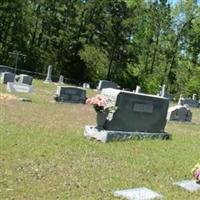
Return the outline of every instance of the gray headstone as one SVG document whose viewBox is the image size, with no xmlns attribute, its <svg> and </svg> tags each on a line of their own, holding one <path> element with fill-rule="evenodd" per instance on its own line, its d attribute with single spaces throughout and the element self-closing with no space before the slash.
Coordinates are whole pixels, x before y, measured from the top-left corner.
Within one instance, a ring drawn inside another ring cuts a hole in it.
<svg viewBox="0 0 200 200">
<path fill-rule="evenodd" d="M 164 97 L 165 95 L 165 91 L 166 87 L 167 86 L 163 85 L 161 91 L 161 96 Z"/>
<path fill-rule="evenodd" d="M 114 192 L 114 196 L 119 197 L 126 198 L 124 199 L 131 200 L 149 200 L 158 199 L 162 199 L 163 197 L 162 195 L 147 188 L 143 187 L 141 188 L 130 189 L 124 190 L 119 190 Z"/>
<path fill-rule="evenodd" d="M 195 100 L 196 100 L 196 98 L 197 94 L 193 94 L 192 99 Z"/>
<path fill-rule="evenodd" d="M 172 107 L 171 106 L 168 110 L 167 119 L 169 121 L 176 121 L 187 122 L 191 122 L 192 118 L 192 113 L 190 109 L 185 106 L 177 105 Z"/>
<path fill-rule="evenodd" d="M 60 84 L 64 84 L 64 76 L 62 75 L 60 75 L 58 83 Z"/>
<path fill-rule="evenodd" d="M 107 88 L 112 88 L 117 89 L 118 85 L 118 84 L 111 81 L 105 80 L 100 80 L 98 85 L 97 90 L 101 90 Z"/>
<path fill-rule="evenodd" d="M 112 120 L 106 122 L 105 127 L 106 130 L 122 131 L 145 132 L 163 132 L 166 124 L 166 119 L 168 108 L 169 103 L 168 99 L 162 97 L 151 95 L 139 93 L 138 94 L 131 92 L 124 91 L 120 91 L 117 97 L 115 106 L 117 106 L 117 109 L 113 116 Z"/>
<path fill-rule="evenodd" d="M 47 76 L 45 80 L 45 83 L 49 83 L 52 82 L 52 77 L 51 79 L 52 73 L 52 65 L 49 65 L 48 68 Z"/>
<path fill-rule="evenodd" d="M 196 100 L 189 98 L 185 98 L 181 97 L 179 100 L 178 105 L 188 105 L 189 107 L 193 107 L 197 108 L 200 107 L 200 105 L 198 101 L 199 100 L 194 99 Z"/>
<path fill-rule="evenodd" d="M 86 97 L 86 92 L 83 88 L 66 86 L 57 86 L 57 89 L 56 94 L 54 98 L 56 101 L 61 102 L 78 103 L 85 103 Z"/>
<path fill-rule="evenodd" d="M 10 72 L 3 72 L 2 74 L 1 72 L 1 77 L 0 82 L 3 84 L 7 84 L 7 82 L 14 82 L 15 80 L 15 74 L 14 74 Z"/>
<path fill-rule="evenodd" d="M 134 92 L 139 93 L 141 92 L 141 90 L 140 86 L 137 86 L 136 89 L 137 90 Z"/>
<path fill-rule="evenodd" d="M 181 187 L 188 191 L 193 192 L 199 190 L 200 190 L 200 184 L 196 183 L 196 181 L 194 180 L 186 180 L 182 181 L 174 183 L 174 185 L 180 186 Z"/>
<path fill-rule="evenodd" d="M 86 83 L 83 83 L 82 87 L 85 89 L 90 89 L 90 84 Z"/>
<path fill-rule="evenodd" d="M 20 74 L 18 77 L 18 83 L 30 85 L 32 85 L 32 80 L 33 80 L 32 76 L 27 75 L 23 74 Z"/>
<path fill-rule="evenodd" d="M 10 92 L 19 92 L 26 93 L 30 93 L 34 92 L 33 87 L 30 85 L 23 84 L 17 83 L 8 82 L 7 85 L 7 91 Z"/>
</svg>

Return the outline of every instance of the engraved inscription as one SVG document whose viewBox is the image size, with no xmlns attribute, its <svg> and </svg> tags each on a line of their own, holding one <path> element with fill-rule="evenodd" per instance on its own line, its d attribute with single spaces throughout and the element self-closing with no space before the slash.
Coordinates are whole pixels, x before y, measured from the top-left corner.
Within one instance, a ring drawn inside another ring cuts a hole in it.
<svg viewBox="0 0 200 200">
<path fill-rule="evenodd" d="M 139 112 L 148 113 L 152 113 L 153 111 L 153 105 L 145 104 L 140 104 L 136 103 L 135 105 L 134 103 L 133 109 L 134 111 Z"/>
</svg>

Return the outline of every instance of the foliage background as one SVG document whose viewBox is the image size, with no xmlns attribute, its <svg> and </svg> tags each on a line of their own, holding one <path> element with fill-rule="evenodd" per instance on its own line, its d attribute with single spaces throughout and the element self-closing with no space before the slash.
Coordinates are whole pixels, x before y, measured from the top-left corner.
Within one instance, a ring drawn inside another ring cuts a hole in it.
<svg viewBox="0 0 200 200">
<path fill-rule="evenodd" d="M 61 74 L 69 78 L 77 80 L 81 82 L 88 82 L 94 85 L 98 83 L 99 79 L 109 79 L 115 81 L 123 87 L 133 89 L 139 84 L 145 92 L 157 93 L 159 89 L 159 85 L 166 84 L 169 93 L 179 95 L 180 93 L 190 96 L 195 92 L 200 98 L 200 7 L 198 1 L 188 0 L 178 1 L 175 5 L 169 4 L 167 0 L 131 0 L 127 1 L 123 0 L 49 0 L 1 0 L 0 7 L 0 56 L 1 64 L 14 66 L 14 58 L 8 55 L 10 51 L 17 50 L 27 55 L 25 59 L 19 59 L 19 68 L 41 73 L 46 73 L 48 64 L 54 65 L 53 72 L 57 77 Z"/>
</svg>

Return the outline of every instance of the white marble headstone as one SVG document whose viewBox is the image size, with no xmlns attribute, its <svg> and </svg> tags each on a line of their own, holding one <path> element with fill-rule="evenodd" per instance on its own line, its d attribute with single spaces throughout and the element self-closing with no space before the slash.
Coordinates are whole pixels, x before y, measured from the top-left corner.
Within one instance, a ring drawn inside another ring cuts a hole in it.
<svg viewBox="0 0 200 200">
<path fill-rule="evenodd" d="M 10 92 L 17 92 L 30 93 L 34 92 L 33 87 L 30 85 L 16 83 L 12 82 L 8 82 L 7 85 L 7 91 Z"/>
<path fill-rule="evenodd" d="M 147 188 L 143 187 L 139 188 L 123 190 L 119 190 L 114 192 L 114 196 L 119 197 L 126 198 L 128 200 L 149 200 L 158 199 L 162 199 L 163 197 L 162 195 Z"/>
<path fill-rule="evenodd" d="M 174 183 L 174 185 L 180 186 L 181 187 L 188 191 L 193 192 L 199 190 L 200 190 L 200 184 L 197 184 L 195 180 L 185 180 L 183 181 L 182 181 Z"/>
</svg>

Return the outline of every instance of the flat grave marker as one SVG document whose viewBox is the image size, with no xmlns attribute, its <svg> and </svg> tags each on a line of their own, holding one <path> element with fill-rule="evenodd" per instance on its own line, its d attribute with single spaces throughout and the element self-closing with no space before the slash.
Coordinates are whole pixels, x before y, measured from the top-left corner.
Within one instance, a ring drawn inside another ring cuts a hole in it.
<svg viewBox="0 0 200 200">
<path fill-rule="evenodd" d="M 178 182 L 177 182 L 173 184 L 181 187 L 190 192 L 194 192 L 198 190 L 200 190 L 200 184 L 196 183 L 196 181 L 194 180 L 185 180 Z"/>
<path fill-rule="evenodd" d="M 163 197 L 162 195 L 147 188 L 143 187 L 139 188 L 123 190 L 119 190 L 114 192 L 114 196 L 118 197 L 122 197 L 128 200 L 149 200 L 158 199 L 162 199 Z"/>
</svg>

